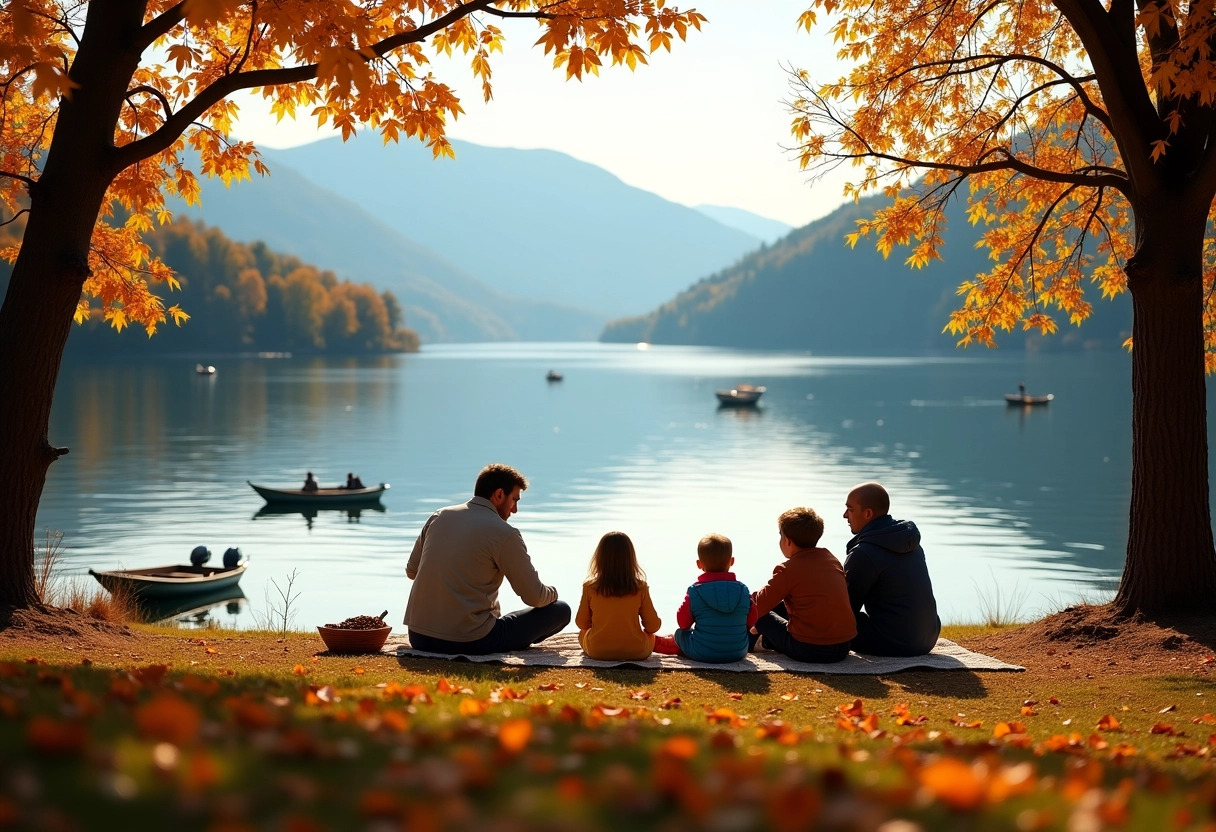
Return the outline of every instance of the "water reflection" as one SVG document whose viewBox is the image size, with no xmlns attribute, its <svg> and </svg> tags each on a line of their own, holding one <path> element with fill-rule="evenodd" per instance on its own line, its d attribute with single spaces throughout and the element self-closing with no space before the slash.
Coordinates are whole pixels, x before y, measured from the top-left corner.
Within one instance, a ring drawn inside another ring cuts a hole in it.
<svg viewBox="0 0 1216 832">
<path fill-rule="evenodd" d="M 316 508 L 318 507 L 278 504 L 266 504 L 253 515 L 252 519 L 256 520 L 274 516 L 298 515 L 304 518 L 306 529 L 312 530 L 314 521 L 321 512 L 343 515 L 348 523 L 360 523 L 364 512 L 386 513 L 386 507 L 378 502 L 369 502 L 365 504 Z"/>
<path fill-rule="evenodd" d="M 218 626 L 235 627 L 241 624 L 240 618 L 247 608 L 247 599 L 239 586 L 174 598 L 156 599 L 141 599 L 138 603 L 141 620 L 154 623 L 173 623 L 183 628 L 202 629 Z"/>
</svg>

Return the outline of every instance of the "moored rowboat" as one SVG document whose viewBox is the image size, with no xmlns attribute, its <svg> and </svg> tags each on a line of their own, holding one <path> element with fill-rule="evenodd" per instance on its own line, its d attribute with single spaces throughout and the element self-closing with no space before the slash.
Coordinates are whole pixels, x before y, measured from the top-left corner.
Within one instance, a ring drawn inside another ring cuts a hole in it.
<svg viewBox="0 0 1216 832">
<path fill-rule="evenodd" d="M 244 563 L 231 567 L 214 567 L 190 565 L 175 565 L 126 570 L 116 570 L 100 572 L 90 569 L 89 573 L 110 592 L 127 591 L 140 598 L 169 598 L 214 591 L 236 586 L 247 567 Z"/>
<path fill-rule="evenodd" d="M 301 489 L 279 489 L 256 485 L 247 481 L 250 486 L 269 503 L 276 504 L 309 505 L 313 506 L 366 503 L 379 501 L 381 494 L 390 487 L 383 482 L 376 486 L 350 489 L 346 488 L 323 488 L 313 491 L 305 491 Z"/>
</svg>

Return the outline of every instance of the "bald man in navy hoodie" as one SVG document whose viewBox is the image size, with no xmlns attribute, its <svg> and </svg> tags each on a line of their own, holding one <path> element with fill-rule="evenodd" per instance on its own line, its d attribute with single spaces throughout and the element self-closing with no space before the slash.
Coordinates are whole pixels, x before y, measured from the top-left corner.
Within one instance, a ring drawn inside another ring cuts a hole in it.
<svg viewBox="0 0 1216 832">
<path fill-rule="evenodd" d="M 844 516 L 854 536 L 847 544 L 844 566 L 851 605 L 856 619 L 858 633 L 850 648 L 857 653 L 884 656 L 917 656 L 929 653 L 936 644 L 941 627 L 920 534 L 913 522 L 895 520 L 889 515 L 890 500 L 887 491 L 875 481 L 854 486 L 847 498 Z"/>
</svg>

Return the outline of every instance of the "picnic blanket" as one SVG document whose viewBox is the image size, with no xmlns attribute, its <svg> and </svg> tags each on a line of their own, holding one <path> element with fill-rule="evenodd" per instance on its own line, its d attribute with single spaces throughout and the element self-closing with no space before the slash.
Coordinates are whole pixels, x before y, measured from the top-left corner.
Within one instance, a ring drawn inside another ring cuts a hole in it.
<svg viewBox="0 0 1216 832">
<path fill-rule="evenodd" d="M 791 672 L 812 674 L 877 675 L 916 669 L 992 671 L 1024 671 L 1024 667 L 1006 663 L 992 657 L 968 650 L 947 639 L 939 639 L 931 654 L 917 657 L 879 657 L 851 653 L 842 661 L 835 663 L 812 663 L 797 661 L 779 653 L 767 652 L 747 655 L 742 661 L 720 664 L 701 663 L 684 657 L 653 654 L 648 659 L 637 661 L 606 661 L 588 658 L 579 647 L 577 633 L 561 633 L 527 650 L 493 654 L 448 656 L 414 649 L 404 636 L 392 636 L 383 651 L 397 655 L 447 659 L 459 657 L 476 662 L 489 662 L 520 666 L 584 667 L 592 668 L 629 667 L 658 670 L 717 670 L 737 672 Z"/>
</svg>

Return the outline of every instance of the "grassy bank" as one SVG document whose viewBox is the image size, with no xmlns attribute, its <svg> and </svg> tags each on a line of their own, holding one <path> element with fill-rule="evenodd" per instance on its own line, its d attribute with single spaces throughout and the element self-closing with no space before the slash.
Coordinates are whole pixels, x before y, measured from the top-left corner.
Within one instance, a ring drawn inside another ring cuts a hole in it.
<svg viewBox="0 0 1216 832">
<path fill-rule="evenodd" d="M 1026 673 L 912 672 L 883 677 L 532 668 L 327 653 L 316 634 L 160 630 L 136 626 L 75 636 L 7 628 L 0 639 L 0 828 L 237 830 L 458 829 L 698 829 L 742 830 L 850 829 L 1212 829 L 1216 798 L 1208 750 L 1216 743 L 1216 692 L 1202 668 L 1188 666 L 1168 675 L 1070 673 L 1034 667 Z M 952 628 L 945 636 L 965 642 L 986 635 L 982 628 Z"/>
</svg>

